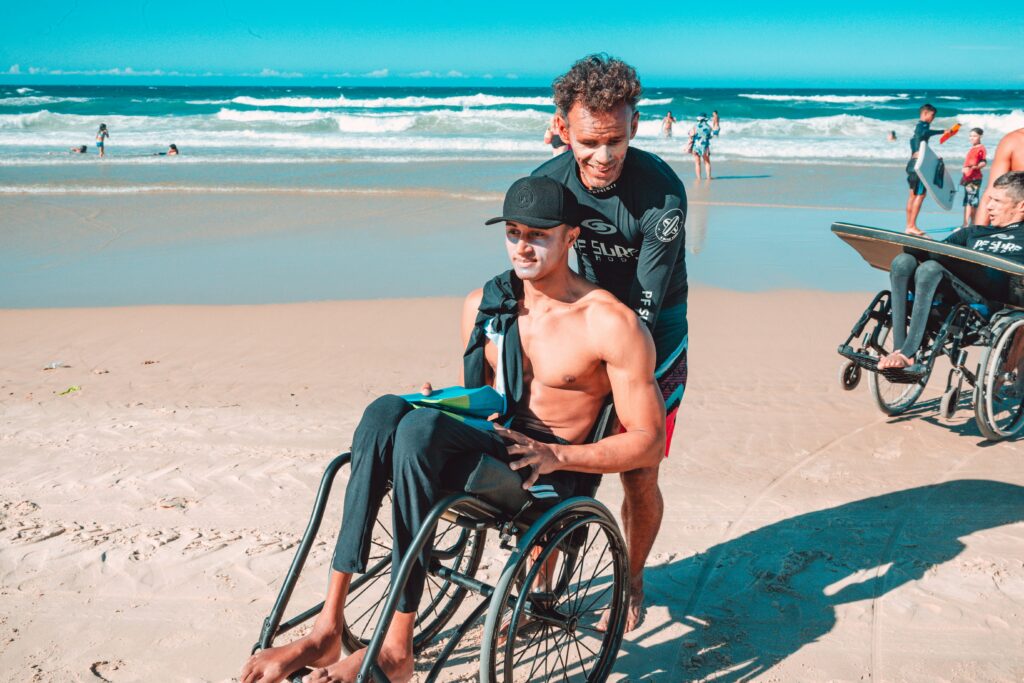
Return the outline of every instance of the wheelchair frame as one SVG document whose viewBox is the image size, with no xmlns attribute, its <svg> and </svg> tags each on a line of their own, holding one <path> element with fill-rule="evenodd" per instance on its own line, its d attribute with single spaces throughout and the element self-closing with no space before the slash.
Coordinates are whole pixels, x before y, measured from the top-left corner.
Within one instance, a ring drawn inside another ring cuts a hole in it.
<svg viewBox="0 0 1024 683">
<path fill-rule="evenodd" d="M 566 646 L 580 627 L 579 614 L 566 615 L 557 609 L 558 600 L 566 595 L 578 570 L 582 583 L 583 564 L 591 532 L 603 533 L 611 556 L 612 584 L 586 606 L 582 596 L 574 607 L 592 607 L 605 592 L 610 590 L 608 609 L 610 616 L 599 652 L 591 651 L 595 665 L 586 679 L 589 683 L 604 681 L 611 672 L 623 635 L 628 602 L 628 558 L 625 544 L 614 518 L 605 506 L 592 497 L 576 496 L 556 503 L 530 523 L 523 514 L 537 502 L 531 497 L 516 514 L 503 511 L 472 494 L 456 491 L 439 500 L 430 511 L 392 580 L 398 589 L 389 592 L 365 654 L 357 680 L 384 683 L 389 680 L 376 662 L 401 592 L 420 552 L 433 538 L 438 522 L 445 518 L 462 531 L 454 547 L 433 552 L 428 573 L 457 588 L 442 613 L 414 638 L 414 649 L 420 650 L 451 620 L 468 591 L 478 593 L 484 598 L 450 637 L 424 680 L 435 681 L 465 635 L 485 616 L 481 653 L 481 682 L 508 681 L 515 665 L 507 651 L 515 645 L 520 621 L 529 617 L 545 631 L 566 633 Z M 251 652 L 271 647 L 275 639 L 318 615 L 323 610 L 323 601 L 282 623 L 282 618 L 318 532 L 337 472 L 352 459 L 349 452 L 335 457 L 324 471 L 306 529 L 269 615 L 264 620 L 258 641 Z M 482 544 L 488 528 L 498 528 L 502 547 L 512 551 L 494 586 L 472 576 L 479 562 L 479 551 L 467 566 L 468 574 L 442 563 L 459 556 L 467 542 Z M 542 570 L 561 558 L 558 580 L 550 591 L 530 591 Z M 610 403 L 602 412 L 591 435 L 604 435 L 614 413 Z M 351 582 L 349 596 L 376 576 L 377 564 Z M 512 610 L 502 646 L 500 642 L 506 610 Z M 342 640 L 348 649 L 363 642 L 355 636 Z M 577 665 L 584 666 L 580 640 L 576 639 Z M 499 672 L 498 649 L 506 650 L 502 676 Z M 295 682 L 310 671 L 304 668 L 288 677 Z M 390 556 L 378 563 L 390 564 Z"/>
<path fill-rule="evenodd" d="M 993 405 L 998 377 L 995 368 L 1019 327 L 1024 324 L 1024 313 L 1006 306 L 987 319 L 969 304 L 962 302 L 953 305 L 937 327 L 929 320 L 918 362 L 903 369 L 877 369 L 878 360 L 889 352 L 885 344 L 891 332 L 891 292 L 884 289 L 873 298 L 837 352 L 848 360 L 841 366 L 839 376 L 842 387 L 848 391 L 857 388 L 863 370 L 868 372 L 870 390 L 880 410 L 891 416 L 899 415 L 910 409 L 921 395 L 931 376 L 936 360 L 941 356 L 948 357 L 952 365 L 940 403 L 940 416 L 951 420 L 959 405 L 964 381 L 972 388 L 976 422 L 984 437 L 994 441 L 1014 437 L 1024 428 L 1024 401 L 1020 401 L 1010 416 L 1008 428 L 1001 425 Z M 968 366 L 968 346 L 981 344 L 985 348 L 973 372 Z M 968 286 L 951 276 L 951 284 L 958 293 L 976 295 Z M 857 347 L 850 344 L 856 339 L 860 339 Z M 875 326 L 866 330 L 873 320 Z M 992 351 L 1003 347 L 993 356 Z"/>
</svg>

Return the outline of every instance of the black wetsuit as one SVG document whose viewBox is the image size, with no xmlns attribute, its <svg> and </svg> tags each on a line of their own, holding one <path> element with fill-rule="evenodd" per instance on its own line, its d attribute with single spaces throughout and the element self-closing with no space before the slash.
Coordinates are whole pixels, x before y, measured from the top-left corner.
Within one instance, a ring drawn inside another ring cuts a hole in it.
<svg viewBox="0 0 1024 683">
<path fill-rule="evenodd" d="M 939 129 L 931 129 L 926 121 L 918 121 L 913 134 L 909 141 L 911 152 L 911 156 L 906 165 L 907 181 L 909 189 L 916 195 L 921 195 L 925 193 L 926 189 L 924 185 L 920 181 L 915 170 L 916 160 L 913 156 L 918 153 L 921 141 L 927 140 L 936 135 L 940 135 L 944 132 Z"/>
<path fill-rule="evenodd" d="M 1024 263 L 1024 222 L 1019 222 L 1000 228 L 975 226 L 958 229 L 942 242 L 963 246 L 975 251 L 994 255 L 1018 262 Z"/>
<path fill-rule="evenodd" d="M 914 300 L 909 323 L 906 327 L 900 324 L 893 324 L 894 348 L 908 357 L 914 357 L 923 341 L 929 311 L 935 296 L 947 273 L 946 269 L 936 260 L 929 259 L 919 263 L 915 257 L 905 252 L 895 257 L 890 266 L 892 321 L 906 320 L 907 295 L 913 281 Z M 959 228 L 942 242 L 968 248 L 974 251 L 995 255 L 1024 264 L 1024 223 L 1016 223 L 1001 228 L 983 227 Z M 981 303 L 981 296 L 972 303 Z"/>
<path fill-rule="evenodd" d="M 684 228 L 687 206 L 683 184 L 674 171 L 659 157 L 639 149 L 629 148 L 622 173 L 617 182 L 601 191 L 588 191 L 580 181 L 577 162 L 572 154 L 559 155 L 538 168 L 532 174 L 551 177 L 567 186 L 577 198 L 583 211 L 582 232 L 576 243 L 576 250 L 582 273 L 587 279 L 608 290 L 637 313 L 652 331 L 657 347 L 659 365 L 687 340 L 686 307 L 688 287 L 684 256 L 685 232 Z"/>
<path fill-rule="evenodd" d="M 917 154 L 922 141 L 927 140 L 936 135 L 941 135 L 944 131 L 940 129 L 931 129 L 928 122 L 922 121 L 918 121 L 914 129 L 914 133 L 909 142 L 911 151 L 911 155 Z"/>
</svg>

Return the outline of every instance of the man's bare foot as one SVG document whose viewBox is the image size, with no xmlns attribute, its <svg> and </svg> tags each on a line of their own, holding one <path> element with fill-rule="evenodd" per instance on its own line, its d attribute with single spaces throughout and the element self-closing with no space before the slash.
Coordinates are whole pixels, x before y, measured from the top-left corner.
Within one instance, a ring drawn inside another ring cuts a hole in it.
<svg viewBox="0 0 1024 683">
<path fill-rule="evenodd" d="M 240 683 L 277 683 L 293 672 L 304 667 L 323 666 L 337 662 L 341 652 L 340 636 L 336 634 L 320 634 L 315 631 L 310 634 L 285 645 L 264 650 L 252 655 L 243 667 L 240 677 Z"/>
<path fill-rule="evenodd" d="M 342 660 L 330 666 L 319 668 L 303 678 L 303 683 L 354 683 L 362 664 L 367 649 L 363 648 Z M 406 683 L 413 678 L 415 659 L 410 649 L 392 648 L 385 643 L 378 656 L 377 663 L 392 683 Z"/>
<path fill-rule="evenodd" d="M 901 369 L 912 365 L 913 361 L 902 353 L 898 352 L 894 352 L 881 358 L 878 364 L 878 369 Z"/>
<path fill-rule="evenodd" d="M 925 238 L 930 238 L 929 235 L 915 226 L 908 226 L 906 229 L 906 233 L 910 235 Z"/>
<path fill-rule="evenodd" d="M 624 633 L 630 632 L 638 626 L 642 620 L 644 595 L 642 583 L 634 584 L 631 582 L 628 598 L 627 612 Z M 609 614 L 608 610 L 604 610 L 598 622 L 594 628 L 599 631 L 603 632 L 607 630 L 608 626 Z"/>
</svg>

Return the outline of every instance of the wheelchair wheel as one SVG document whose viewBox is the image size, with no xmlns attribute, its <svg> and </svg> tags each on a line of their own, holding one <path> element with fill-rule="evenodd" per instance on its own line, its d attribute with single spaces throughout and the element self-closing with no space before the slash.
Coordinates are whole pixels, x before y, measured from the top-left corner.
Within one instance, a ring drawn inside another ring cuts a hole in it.
<svg viewBox="0 0 1024 683">
<path fill-rule="evenodd" d="M 524 548 L 506 567 L 492 599 L 481 647 L 481 683 L 543 681 L 590 683 L 605 681 L 612 670 L 624 632 L 628 595 L 628 563 L 625 544 L 611 514 L 596 502 L 590 501 L 558 518 L 531 548 Z M 607 610 L 607 629 L 601 632 L 595 627 Z"/>
<path fill-rule="evenodd" d="M 1024 379 L 1021 367 L 1009 369 L 1006 365 L 1016 337 L 1024 333 L 1024 316 L 1016 315 L 998 323 L 993 331 L 993 343 L 981 353 L 975 395 L 975 411 L 976 423 L 986 439 L 996 441 L 1014 437 L 1024 428 Z"/>
<path fill-rule="evenodd" d="M 859 385 L 862 375 L 862 371 L 860 367 L 851 361 L 841 364 L 839 375 L 840 384 L 845 391 L 852 391 Z"/>
<path fill-rule="evenodd" d="M 952 419 L 958 406 L 960 395 L 960 389 L 957 387 L 952 387 L 945 391 L 940 399 L 939 414 L 941 418 L 948 421 Z"/>
<path fill-rule="evenodd" d="M 892 383 L 881 372 L 870 372 L 868 378 L 869 388 L 876 403 L 881 411 L 890 416 L 900 415 L 910 408 L 915 403 L 922 393 L 927 382 L 927 375 L 920 381 L 912 384 Z M 878 344 L 884 350 L 881 355 L 890 354 L 892 350 L 888 342 L 891 326 L 887 324 L 880 331 L 878 337 Z"/>
<path fill-rule="evenodd" d="M 373 528 L 371 548 L 366 573 L 353 579 L 345 607 L 345 625 L 342 635 L 342 643 L 347 651 L 353 652 L 368 645 L 389 594 L 392 569 L 392 499 L 390 491 L 385 497 Z M 451 620 L 466 596 L 467 590 L 428 573 L 423 596 L 418 611 L 414 636 L 414 650 L 421 650 Z M 472 577 L 480 565 L 487 531 L 465 530 L 442 517 L 436 530 L 433 557 L 442 565 Z"/>
</svg>

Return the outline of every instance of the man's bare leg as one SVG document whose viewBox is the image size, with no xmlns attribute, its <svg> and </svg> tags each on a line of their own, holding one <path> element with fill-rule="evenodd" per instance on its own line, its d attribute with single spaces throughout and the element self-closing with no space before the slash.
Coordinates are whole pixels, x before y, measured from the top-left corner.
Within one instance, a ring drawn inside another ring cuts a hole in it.
<svg viewBox="0 0 1024 683">
<path fill-rule="evenodd" d="M 621 511 L 629 559 L 629 601 L 625 631 L 629 632 L 638 625 L 642 613 L 644 596 L 643 583 L 643 570 L 661 525 L 664 509 L 663 497 L 658 484 L 659 465 L 625 472 L 620 475 L 624 490 L 624 497 Z M 596 628 L 603 630 L 607 628 L 607 613 L 602 616 Z"/>
<path fill-rule="evenodd" d="M 258 652 L 250 657 L 243 668 L 240 677 L 240 683 L 277 683 L 293 672 L 303 667 L 325 666 L 337 662 L 341 653 L 341 633 L 344 622 L 344 607 L 352 574 L 332 571 L 324 607 L 315 622 L 311 633 L 290 643 Z"/>
<path fill-rule="evenodd" d="M 926 194 L 914 195 L 912 191 L 908 200 L 907 213 L 907 220 L 906 233 L 917 236 L 927 236 L 916 224 Z"/>
<path fill-rule="evenodd" d="M 386 635 L 376 662 L 392 683 L 405 683 L 411 679 L 414 673 L 413 635 L 416 618 L 416 611 L 406 613 L 396 612 Z M 319 668 L 303 678 L 303 683 L 354 683 L 364 660 L 365 647 L 340 661 L 329 666 Z"/>
</svg>

